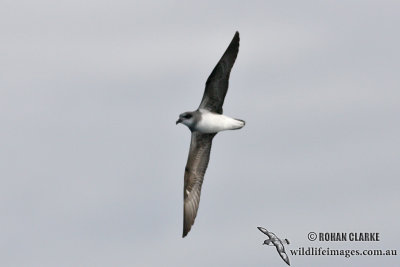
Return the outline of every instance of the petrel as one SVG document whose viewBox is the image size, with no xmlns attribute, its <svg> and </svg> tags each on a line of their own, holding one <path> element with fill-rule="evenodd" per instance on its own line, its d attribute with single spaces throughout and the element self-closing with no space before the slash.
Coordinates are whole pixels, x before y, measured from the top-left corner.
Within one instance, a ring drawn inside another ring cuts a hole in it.
<svg viewBox="0 0 400 267">
<path fill-rule="evenodd" d="M 211 73 L 206 82 L 205 89 L 201 103 L 197 110 L 181 113 L 175 124 L 181 123 L 187 126 L 191 132 L 191 142 L 186 166 L 184 176 L 184 189 L 183 232 L 182 237 L 186 236 L 194 223 L 197 213 L 199 205 L 202 184 L 209 160 L 212 142 L 215 135 L 220 131 L 240 129 L 245 125 L 245 121 L 233 118 L 223 115 L 223 109 L 222 108 L 228 87 L 230 73 L 236 59 L 238 53 L 240 37 L 238 32 L 236 32 L 231 42 L 223 55 Z"/>
<path fill-rule="evenodd" d="M 284 239 L 283 241 L 277 237 L 274 233 L 269 231 L 266 229 L 262 227 L 257 227 L 260 231 L 269 237 L 269 239 L 264 240 L 263 245 L 271 245 L 275 246 L 278 253 L 283 260 L 290 266 L 290 262 L 288 256 L 285 251 L 285 249 L 283 243 L 290 244 L 288 239 Z"/>
</svg>

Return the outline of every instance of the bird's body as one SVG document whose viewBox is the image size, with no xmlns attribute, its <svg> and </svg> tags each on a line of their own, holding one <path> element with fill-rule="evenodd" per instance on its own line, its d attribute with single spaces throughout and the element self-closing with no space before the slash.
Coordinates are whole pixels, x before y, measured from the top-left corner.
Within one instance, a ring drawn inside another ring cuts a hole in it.
<svg viewBox="0 0 400 267">
<path fill-rule="evenodd" d="M 215 133 L 226 130 L 233 130 L 242 128 L 245 124 L 245 122 L 241 120 L 236 119 L 226 116 L 222 114 L 214 113 L 204 109 L 200 109 L 199 111 L 201 114 L 201 118 L 198 122 L 194 130 L 206 134 Z"/>
<path fill-rule="evenodd" d="M 199 205 L 202 184 L 209 160 L 212 142 L 215 135 L 221 131 L 238 129 L 242 128 L 245 124 L 244 120 L 234 119 L 222 114 L 222 108 L 228 87 L 230 73 L 237 56 L 239 47 L 239 33 L 236 32 L 231 42 L 222 57 L 213 70 L 206 82 L 206 86 L 202 100 L 198 109 L 194 111 L 180 114 L 176 124 L 181 123 L 187 126 L 191 132 L 191 141 L 187 163 L 185 168 L 184 181 L 184 210 L 183 237 L 185 237 L 190 230 L 196 217 Z"/>
</svg>

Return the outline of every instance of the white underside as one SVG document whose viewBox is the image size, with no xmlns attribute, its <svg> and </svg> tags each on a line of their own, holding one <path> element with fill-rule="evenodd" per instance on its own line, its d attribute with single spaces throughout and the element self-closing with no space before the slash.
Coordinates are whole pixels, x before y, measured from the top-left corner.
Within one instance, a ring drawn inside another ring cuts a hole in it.
<svg viewBox="0 0 400 267">
<path fill-rule="evenodd" d="M 202 133 L 215 133 L 226 130 L 230 130 L 239 129 L 243 127 L 245 123 L 242 121 L 231 118 L 222 114 L 220 114 L 212 113 L 206 110 L 201 109 L 198 111 L 200 111 L 202 115 L 202 119 L 197 123 L 196 130 Z"/>
</svg>

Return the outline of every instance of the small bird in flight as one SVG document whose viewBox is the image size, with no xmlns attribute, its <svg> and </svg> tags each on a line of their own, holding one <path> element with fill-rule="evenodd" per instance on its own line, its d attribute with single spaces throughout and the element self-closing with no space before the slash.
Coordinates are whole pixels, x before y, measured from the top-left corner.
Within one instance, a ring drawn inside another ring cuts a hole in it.
<svg viewBox="0 0 400 267">
<path fill-rule="evenodd" d="M 187 126 L 191 132 L 191 141 L 188 158 L 184 175 L 184 196 L 183 237 L 187 235 L 195 221 L 199 205 L 202 184 L 209 160 L 212 142 L 213 138 L 218 132 L 226 130 L 233 130 L 242 128 L 246 123 L 242 120 L 236 119 L 223 115 L 222 108 L 228 87 L 230 73 L 236 59 L 238 53 L 240 37 L 238 32 L 236 32 L 230 44 L 206 81 L 205 89 L 201 103 L 197 110 L 181 113 L 175 124 L 181 123 Z"/>
<path fill-rule="evenodd" d="M 287 239 L 282 240 L 278 238 L 275 234 L 262 227 L 257 227 L 260 231 L 269 237 L 269 239 L 264 240 L 263 245 L 271 245 L 275 246 L 278 253 L 283 260 L 290 266 L 290 262 L 285 250 L 283 243 L 288 244 L 290 244 L 289 240 Z"/>
</svg>

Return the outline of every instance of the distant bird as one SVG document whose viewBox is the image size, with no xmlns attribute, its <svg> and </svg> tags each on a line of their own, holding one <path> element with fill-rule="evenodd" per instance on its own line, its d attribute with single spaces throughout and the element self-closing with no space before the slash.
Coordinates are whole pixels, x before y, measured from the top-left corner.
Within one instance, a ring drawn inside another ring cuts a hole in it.
<svg viewBox="0 0 400 267">
<path fill-rule="evenodd" d="M 289 240 L 288 239 L 284 239 L 283 241 L 277 237 L 274 233 L 270 232 L 264 228 L 260 227 L 256 227 L 263 233 L 266 234 L 269 238 L 264 241 L 263 245 L 274 245 L 276 248 L 278 253 L 283 260 L 290 266 L 289 258 L 288 257 L 285 251 L 285 249 L 283 243 L 290 244 Z"/>
<path fill-rule="evenodd" d="M 228 117 L 222 114 L 224 110 L 222 108 L 228 87 L 230 73 L 236 59 L 238 53 L 240 37 L 238 32 L 236 32 L 230 44 L 206 81 L 205 91 L 200 105 L 197 110 L 181 113 L 175 124 L 181 123 L 187 126 L 191 132 L 191 142 L 184 177 L 184 207 L 183 230 L 182 238 L 186 236 L 194 223 L 198 210 L 203 179 L 208 165 L 213 137 L 220 131 L 240 129 L 245 125 L 245 121 Z"/>
</svg>

